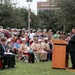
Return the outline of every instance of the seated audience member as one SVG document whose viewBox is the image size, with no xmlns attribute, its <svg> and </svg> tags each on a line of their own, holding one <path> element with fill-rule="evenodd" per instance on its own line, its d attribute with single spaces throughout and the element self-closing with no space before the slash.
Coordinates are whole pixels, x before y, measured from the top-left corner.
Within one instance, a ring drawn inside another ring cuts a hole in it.
<svg viewBox="0 0 75 75">
<path fill-rule="evenodd" d="M 22 31 L 19 31 L 19 32 L 18 36 L 17 34 L 18 38 L 22 37 Z"/>
<path fill-rule="evenodd" d="M 50 48 L 50 60 L 52 60 L 52 53 L 53 47 L 53 43 L 52 38 L 51 40 L 50 38 L 48 43 Z"/>
<path fill-rule="evenodd" d="M 55 35 L 54 33 L 54 39 L 55 39 L 59 40 L 60 38 L 60 36 L 59 31 L 56 31 Z"/>
<path fill-rule="evenodd" d="M 4 35 L 6 37 L 8 38 L 6 39 L 10 38 L 10 35 L 9 30 L 5 30 Z"/>
<path fill-rule="evenodd" d="M 17 33 L 14 33 L 12 39 L 12 44 L 14 44 L 17 38 Z"/>
<path fill-rule="evenodd" d="M 5 42 L 6 44 L 6 38 L 4 37 L 1 38 L 0 47 L 0 54 L 2 57 L 2 69 L 5 69 L 6 65 L 8 65 L 8 68 L 13 67 L 14 67 L 15 63 L 15 56 L 12 54 L 8 54 L 10 53 L 6 52 L 6 47 Z"/>
<path fill-rule="evenodd" d="M 35 37 L 33 42 L 31 46 L 31 47 L 36 54 L 39 54 L 40 61 L 48 60 L 47 59 L 47 52 L 43 50 L 42 43 L 42 39 L 38 39 Z M 38 42 L 38 43 L 37 44 L 37 42 Z"/>
<path fill-rule="evenodd" d="M 32 43 L 33 41 L 33 39 L 35 35 L 36 34 L 32 32 L 34 31 L 30 30 L 30 34 L 29 37 Z"/>
<path fill-rule="evenodd" d="M 6 44 L 7 50 L 7 52 L 17 53 L 18 55 L 18 60 L 20 60 L 20 47 L 19 40 L 17 38 L 14 44 L 11 43 L 11 39 L 8 39 Z"/>
<path fill-rule="evenodd" d="M 39 51 L 38 51 L 40 54 L 40 60 L 47 60 L 47 53 L 48 52 L 44 51 L 42 43 L 42 39 L 38 39 L 38 43 L 37 46 Z"/>
<path fill-rule="evenodd" d="M 33 42 L 31 45 L 31 49 L 36 53 L 38 52 L 37 46 L 38 40 L 37 36 L 36 38 L 35 36 Z"/>
<path fill-rule="evenodd" d="M 4 36 L 3 28 L 0 28 L 0 40 L 2 36 L 3 38 Z"/>
<path fill-rule="evenodd" d="M 19 61 L 21 57 L 20 56 L 20 43 L 18 39 L 17 38 L 14 44 L 13 43 L 12 51 L 13 53 L 17 53 L 18 55 L 18 59 Z"/>
<path fill-rule="evenodd" d="M 6 51 L 8 52 L 12 52 L 12 45 L 10 37 L 8 40 L 7 38 L 6 45 Z"/>
<path fill-rule="evenodd" d="M 17 38 L 15 42 L 13 45 L 13 52 L 19 51 L 20 47 L 19 40 Z"/>
<path fill-rule="evenodd" d="M 31 43 L 28 35 L 23 36 L 26 38 L 26 42 L 27 46 L 30 46 Z"/>
<path fill-rule="evenodd" d="M 44 40 L 44 42 L 42 43 L 44 51 L 48 52 L 47 53 L 47 60 L 50 60 L 51 55 L 49 54 L 51 54 L 51 50 L 49 46 L 48 39 L 48 37 L 45 37 Z"/>
<path fill-rule="evenodd" d="M 26 38 L 22 38 L 22 43 L 20 47 L 20 52 L 22 53 L 26 53 L 30 54 L 30 59 L 32 59 L 31 62 L 34 63 L 34 53 L 30 50 L 29 49 L 29 48 L 26 43 Z M 30 64 L 30 61 L 29 62 Z"/>
<path fill-rule="evenodd" d="M 23 38 L 22 32 L 21 30 L 17 36 L 17 38 L 19 42 L 20 45 L 22 41 L 21 40 L 22 36 Z"/>
</svg>

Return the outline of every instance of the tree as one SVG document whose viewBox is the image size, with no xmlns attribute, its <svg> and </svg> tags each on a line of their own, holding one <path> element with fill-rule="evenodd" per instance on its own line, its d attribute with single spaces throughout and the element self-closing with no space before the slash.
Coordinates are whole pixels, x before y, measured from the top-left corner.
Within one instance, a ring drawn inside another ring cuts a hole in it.
<svg viewBox="0 0 75 75">
<path fill-rule="evenodd" d="M 61 11 L 61 14 L 58 15 L 61 17 L 59 19 L 61 19 L 59 20 L 59 23 L 64 26 L 65 25 L 65 29 L 66 31 L 70 31 L 72 27 L 73 28 L 75 23 L 75 18 L 74 17 L 75 17 L 75 1 L 74 0 L 56 0 L 58 4 L 57 5 L 60 8 L 58 13 Z M 60 21 L 60 20 L 62 20 Z M 62 21 L 62 22 L 61 22 Z"/>
<path fill-rule="evenodd" d="M 4 26 L 5 28 L 7 23 L 5 22 L 9 20 L 8 19 L 12 16 L 13 10 L 12 6 L 10 2 L 10 0 L 0 0 L 0 25 Z"/>
<path fill-rule="evenodd" d="M 19 28 L 24 28 L 28 29 L 28 10 L 24 8 L 19 8 L 21 7 L 18 8 L 15 6 L 14 5 L 11 1 L 12 0 L 0 0 L 0 26 L 3 26 L 5 29 L 7 27 L 16 28 L 14 27 Z M 35 27 L 39 26 L 36 24 L 38 24 L 37 17 L 34 13 L 31 12 L 31 27 L 37 28 Z"/>
<path fill-rule="evenodd" d="M 55 10 L 50 10 L 42 12 L 41 13 L 40 11 L 38 15 L 40 19 L 39 21 L 39 25 L 41 22 L 41 26 L 40 24 L 41 28 L 53 29 L 51 30 L 55 31 L 57 30 L 60 29 L 57 25 L 57 21 L 58 19 L 57 18 L 57 14 L 56 16 Z"/>
</svg>

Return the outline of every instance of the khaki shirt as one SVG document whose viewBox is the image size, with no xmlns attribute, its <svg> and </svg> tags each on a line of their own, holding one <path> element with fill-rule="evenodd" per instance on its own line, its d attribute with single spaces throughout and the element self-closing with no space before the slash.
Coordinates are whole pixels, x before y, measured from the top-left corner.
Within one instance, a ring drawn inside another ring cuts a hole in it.
<svg viewBox="0 0 75 75">
<path fill-rule="evenodd" d="M 30 45 L 31 49 L 35 52 L 38 51 L 37 43 L 33 42 L 31 46 Z"/>
<path fill-rule="evenodd" d="M 50 50 L 49 44 L 47 43 L 42 43 L 42 46 L 44 50 Z"/>
<path fill-rule="evenodd" d="M 21 46 L 20 46 L 23 52 L 24 51 L 28 51 L 28 46 L 25 44 L 21 44 Z"/>
<path fill-rule="evenodd" d="M 40 49 L 43 50 L 42 44 L 39 44 L 38 42 L 37 47 L 39 51 Z"/>
</svg>

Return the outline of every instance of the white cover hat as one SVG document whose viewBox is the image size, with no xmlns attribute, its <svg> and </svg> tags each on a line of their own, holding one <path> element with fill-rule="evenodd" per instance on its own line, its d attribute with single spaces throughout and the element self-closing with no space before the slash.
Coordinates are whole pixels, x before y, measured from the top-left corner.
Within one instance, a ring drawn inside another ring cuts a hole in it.
<svg viewBox="0 0 75 75">
<path fill-rule="evenodd" d="M 42 41 L 42 39 L 38 39 L 38 41 Z"/>
<path fill-rule="evenodd" d="M 7 39 L 8 42 L 12 41 L 10 40 L 12 39 Z"/>
<path fill-rule="evenodd" d="M 25 38 L 20 39 L 23 41 L 27 39 Z"/>
<path fill-rule="evenodd" d="M 45 37 L 44 40 L 48 40 L 48 37 Z"/>
</svg>

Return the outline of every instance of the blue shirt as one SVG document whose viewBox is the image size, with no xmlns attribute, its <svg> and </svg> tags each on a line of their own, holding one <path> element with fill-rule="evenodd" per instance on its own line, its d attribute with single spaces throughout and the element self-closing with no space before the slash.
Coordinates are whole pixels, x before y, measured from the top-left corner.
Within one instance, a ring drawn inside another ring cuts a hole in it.
<svg viewBox="0 0 75 75">
<path fill-rule="evenodd" d="M 14 43 L 13 46 L 19 49 L 20 49 L 20 44 L 18 43 Z"/>
</svg>

